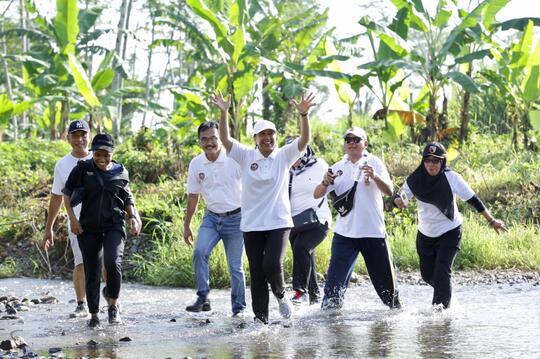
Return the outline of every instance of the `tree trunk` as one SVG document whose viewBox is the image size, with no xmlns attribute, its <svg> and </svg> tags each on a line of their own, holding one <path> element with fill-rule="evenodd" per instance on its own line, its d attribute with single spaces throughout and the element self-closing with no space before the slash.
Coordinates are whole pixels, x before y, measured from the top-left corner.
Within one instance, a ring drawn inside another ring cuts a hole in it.
<svg viewBox="0 0 540 359">
<path fill-rule="evenodd" d="M 443 101 L 443 105 L 442 112 L 439 117 L 439 123 L 440 127 L 439 130 L 443 130 L 447 128 L 448 126 L 448 100 L 445 94 L 444 93 Z"/>
<path fill-rule="evenodd" d="M 5 84 L 9 100 L 11 101 L 13 100 L 13 96 L 10 76 L 7 61 L 5 56 L 2 56 L 2 64 L 5 80 Z M 12 116 L 13 135 L 13 139 L 16 140 L 18 139 L 18 124 L 16 116 Z M 5 37 L 2 41 L 2 54 L 7 54 L 7 49 Z M 4 32 L 3 20 L 0 24 L 0 33 Z"/>
<path fill-rule="evenodd" d="M 52 140 L 56 140 L 57 138 L 56 123 L 56 103 L 57 102 L 53 101 L 49 103 L 49 108 L 50 134 L 50 139 Z"/>
<path fill-rule="evenodd" d="M 147 60 L 148 65 L 147 66 L 145 85 L 145 99 L 146 103 L 145 110 L 143 114 L 142 124 L 142 128 L 146 128 L 146 120 L 148 109 L 148 101 L 150 101 L 151 74 L 151 68 L 153 52 L 153 47 L 149 45 Z M 149 2 L 149 9 L 151 20 L 151 40 L 150 44 L 154 43 L 155 37 L 155 26 L 154 15 L 152 9 L 152 2 Z"/>
<path fill-rule="evenodd" d="M 20 0 L 19 3 L 20 23 L 20 27 L 25 30 L 27 26 L 26 17 L 26 13 L 24 4 L 24 0 Z M 28 137 L 30 135 L 28 119 L 28 116 L 26 112 L 21 114 L 21 122 L 23 129 L 25 129 Z M 23 49 L 22 50 L 24 54 L 28 53 L 29 46 L 28 45 L 28 40 L 26 36 L 27 35 L 23 35 L 22 41 L 22 45 Z M 21 74 L 22 74 L 23 69 L 24 65 L 21 63 Z M 22 79 L 23 76 L 21 75 Z"/>
<path fill-rule="evenodd" d="M 118 24 L 116 43 L 115 50 L 123 63 L 125 60 L 125 43 L 127 40 L 127 36 L 129 13 L 131 6 L 131 0 L 122 0 L 120 11 L 120 18 Z M 120 135 L 122 116 L 122 97 L 118 96 L 116 104 L 116 117 L 113 121 L 113 136 L 118 139 Z M 124 83 L 120 73 L 117 72 L 114 77 L 111 89 L 112 92 L 120 89 Z"/>
<path fill-rule="evenodd" d="M 436 104 L 436 94 L 430 94 L 429 99 L 429 111 L 426 117 L 427 127 L 426 126 L 427 132 L 427 140 L 432 141 L 436 141 L 436 136 L 438 129 L 438 112 Z"/>
<path fill-rule="evenodd" d="M 460 114 L 460 126 L 459 139 L 460 143 L 465 142 L 468 138 L 468 130 L 470 115 L 469 117 L 470 96 L 470 92 L 465 91 L 463 97 L 463 101 Z M 468 66 L 467 74 L 470 78 L 472 74 L 472 63 L 469 63 Z"/>
<path fill-rule="evenodd" d="M 69 119 L 70 106 L 69 105 L 69 100 L 66 93 L 64 94 L 65 96 L 63 101 L 62 99 L 61 108 L 61 120 L 60 129 L 61 133 L 60 134 L 60 138 L 65 139 L 67 135 L 67 130 Z"/>
</svg>

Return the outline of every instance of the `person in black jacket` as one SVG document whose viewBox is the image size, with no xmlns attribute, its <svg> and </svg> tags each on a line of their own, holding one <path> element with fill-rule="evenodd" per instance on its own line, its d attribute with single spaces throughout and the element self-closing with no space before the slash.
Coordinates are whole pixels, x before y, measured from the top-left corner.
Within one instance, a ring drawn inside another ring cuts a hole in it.
<svg viewBox="0 0 540 359">
<path fill-rule="evenodd" d="M 108 319 L 110 324 L 121 324 L 117 303 L 122 279 L 121 265 L 126 234 L 125 229 L 125 220 L 126 214 L 132 235 L 137 235 L 141 227 L 140 218 L 136 210 L 133 197 L 129 188 L 129 178 L 127 170 L 120 164 L 113 161 L 114 142 L 112 137 L 108 134 L 97 134 L 93 139 L 91 149 L 94 157 L 84 161 L 80 161 L 70 174 L 63 190 L 68 215 L 72 231 L 77 235 L 80 248 L 82 252 L 86 276 L 86 293 L 88 306 L 91 318 L 87 326 L 95 327 L 100 324 L 98 316 L 99 306 L 100 273 L 101 263 L 100 253 L 103 248 L 103 262 L 108 274 L 106 281 L 109 296 Z M 73 206 L 82 203 L 79 220 L 74 214 Z"/>
</svg>

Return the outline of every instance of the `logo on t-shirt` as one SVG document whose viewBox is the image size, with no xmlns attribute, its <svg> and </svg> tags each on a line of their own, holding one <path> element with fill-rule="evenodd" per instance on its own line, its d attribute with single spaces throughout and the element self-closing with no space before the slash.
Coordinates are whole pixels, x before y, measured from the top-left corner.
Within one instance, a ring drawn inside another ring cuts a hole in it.
<svg viewBox="0 0 540 359">
<path fill-rule="evenodd" d="M 258 169 L 258 165 L 257 163 L 253 163 L 250 165 L 250 169 L 253 171 L 257 170 Z"/>
<path fill-rule="evenodd" d="M 340 176 L 344 173 L 343 172 L 342 170 L 338 170 L 337 173 L 338 176 Z"/>
<path fill-rule="evenodd" d="M 205 179 L 205 174 L 202 172 L 198 174 L 199 178 L 201 181 Z"/>
</svg>

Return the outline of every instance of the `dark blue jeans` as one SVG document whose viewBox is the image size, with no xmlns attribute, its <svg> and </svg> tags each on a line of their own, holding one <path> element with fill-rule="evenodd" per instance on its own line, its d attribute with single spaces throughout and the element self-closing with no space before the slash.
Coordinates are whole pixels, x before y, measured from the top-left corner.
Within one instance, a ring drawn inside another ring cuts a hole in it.
<svg viewBox="0 0 540 359">
<path fill-rule="evenodd" d="M 324 296 L 322 304 L 322 309 L 337 309 L 342 307 L 345 293 L 359 253 L 363 256 L 369 276 L 376 291 L 384 304 L 392 308 L 399 303 L 398 293 L 391 252 L 387 242 L 385 238 L 353 238 L 345 237 L 335 233 L 332 244 L 331 253 L 331 258 L 324 290 Z"/>
</svg>

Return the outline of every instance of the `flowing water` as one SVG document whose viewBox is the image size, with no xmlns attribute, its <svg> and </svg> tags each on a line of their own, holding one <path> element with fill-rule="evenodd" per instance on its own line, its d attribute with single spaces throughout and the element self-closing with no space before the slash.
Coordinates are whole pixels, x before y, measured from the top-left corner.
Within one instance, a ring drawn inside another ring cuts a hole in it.
<svg viewBox="0 0 540 359">
<path fill-rule="evenodd" d="M 401 284 L 400 289 L 404 310 L 389 310 L 380 303 L 372 287 L 366 285 L 349 288 L 345 306 L 340 312 L 323 312 L 316 306 L 298 308 L 291 320 L 280 320 L 276 301 L 271 299 L 270 325 L 264 326 L 253 323 L 250 309 L 244 319 L 230 318 L 229 291 L 215 289 L 211 294 L 213 311 L 204 313 L 186 313 L 183 308 L 195 299 L 194 290 L 124 284 L 121 293 L 121 306 L 123 325 L 115 327 L 106 324 L 106 313 L 101 313 L 102 327 L 96 330 L 87 328 L 85 320 L 68 318 L 74 307 L 71 283 L 64 281 L 17 278 L 0 280 L 0 296 L 13 294 L 21 298 L 39 298 L 48 292 L 59 299 L 61 303 L 32 305 L 29 311 L 19 313 L 22 320 L 0 321 L 0 340 L 8 339 L 11 332 L 23 337 L 34 352 L 47 356 L 51 347 L 62 347 L 65 357 L 118 358 L 295 358 L 540 358 L 540 287 L 531 284 L 454 286 L 452 309 L 441 312 L 433 311 L 429 304 L 433 290 L 426 286 Z M 122 337 L 131 337 L 131 342 L 119 342 Z M 89 346 L 89 340 L 94 340 L 98 344 Z"/>
</svg>

